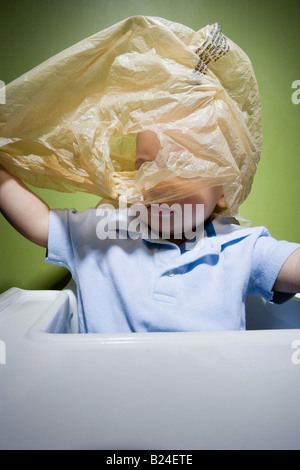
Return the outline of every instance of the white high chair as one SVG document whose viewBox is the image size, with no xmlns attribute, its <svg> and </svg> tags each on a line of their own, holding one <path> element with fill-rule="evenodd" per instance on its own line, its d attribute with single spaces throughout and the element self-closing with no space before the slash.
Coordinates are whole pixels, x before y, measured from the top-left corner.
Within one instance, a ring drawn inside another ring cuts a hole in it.
<svg viewBox="0 0 300 470">
<path fill-rule="evenodd" d="M 247 331 L 227 332 L 102 334 L 78 335 L 76 291 L 72 282 L 62 291 L 28 291 L 12 288 L 0 296 L 0 339 L 5 348 L 5 361 L 0 362 L 0 449 L 186 449 L 300 449 L 300 413 L 299 400 L 300 378 L 300 295 L 281 305 L 266 304 L 261 298 L 247 298 Z"/>
</svg>

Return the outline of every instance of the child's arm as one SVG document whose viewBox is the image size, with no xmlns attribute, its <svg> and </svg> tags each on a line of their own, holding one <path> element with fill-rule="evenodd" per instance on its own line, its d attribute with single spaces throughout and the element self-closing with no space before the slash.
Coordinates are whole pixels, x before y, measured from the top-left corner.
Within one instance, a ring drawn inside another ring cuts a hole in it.
<svg viewBox="0 0 300 470">
<path fill-rule="evenodd" d="M 300 293 L 300 249 L 295 250 L 288 258 L 284 264 L 278 276 L 273 288 L 274 291 L 292 293 Z"/>
<path fill-rule="evenodd" d="M 42 201 L 39 197 L 32 192 L 19 180 L 11 175 L 0 165 L 0 211 L 14 228 L 31 241 L 43 247 L 47 248 L 48 236 L 49 208 L 46 203 Z"/>
</svg>

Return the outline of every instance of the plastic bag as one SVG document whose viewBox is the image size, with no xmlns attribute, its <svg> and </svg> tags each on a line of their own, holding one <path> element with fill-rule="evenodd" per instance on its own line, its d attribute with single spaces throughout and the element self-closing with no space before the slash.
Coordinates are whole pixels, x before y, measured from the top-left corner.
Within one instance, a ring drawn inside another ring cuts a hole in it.
<svg viewBox="0 0 300 470">
<path fill-rule="evenodd" d="M 198 192 L 202 188 L 220 185 L 224 187 L 228 215 L 236 215 L 238 207 L 249 194 L 261 151 L 262 140 L 260 99 L 257 84 L 250 60 L 244 52 L 228 38 L 223 35 L 218 24 L 207 26 L 196 32 L 185 26 L 159 18 L 136 16 L 123 21 L 65 50 L 6 86 L 6 104 L 0 106 L 0 163 L 14 175 L 35 186 L 68 192 L 81 190 L 112 200 L 125 199 L 130 203 L 136 203 L 143 200 L 143 192 L 174 176 L 184 178 L 182 189 L 174 193 L 170 184 L 160 195 L 160 201 L 143 201 L 148 203 L 169 201 Z M 137 133 L 150 129 L 156 133 L 161 143 L 161 148 L 155 160 L 144 164 L 136 172 L 135 167 Z"/>
</svg>

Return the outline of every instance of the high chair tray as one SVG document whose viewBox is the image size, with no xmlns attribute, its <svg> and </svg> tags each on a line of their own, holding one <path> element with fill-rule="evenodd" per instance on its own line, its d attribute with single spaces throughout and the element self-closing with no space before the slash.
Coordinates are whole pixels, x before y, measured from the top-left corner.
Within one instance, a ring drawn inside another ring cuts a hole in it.
<svg viewBox="0 0 300 470">
<path fill-rule="evenodd" d="M 187 449 L 300 449 L 300 413 L 299 400 L 300 378 L 300 329 L 296 328 L 226 332 L 100 334 L 85 335 L 77 333 L 76 300 L 72 291 L 25 291 L 13 288 L 0 296 L 0 449 Z M 285 303 L 286 313 L 290 309 L 292 317 L 300 312 L 298 299 Z"/>
</svg>

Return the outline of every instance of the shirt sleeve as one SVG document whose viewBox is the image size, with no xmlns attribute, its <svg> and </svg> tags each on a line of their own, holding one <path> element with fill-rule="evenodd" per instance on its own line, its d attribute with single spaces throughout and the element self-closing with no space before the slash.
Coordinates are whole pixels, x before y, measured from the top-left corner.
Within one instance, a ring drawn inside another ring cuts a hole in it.
<svg viewBox="0 0 300 470">
<path fill-rule="evenodd" d="M 74 256 L 72 240 L 70 234 L 69 219 L 69 215 L 76 214 L 76 210 L 69 210 L 66 209 L 62 210 L 50 210 L 49 221 L 48 244 L 46 258 L 46 262 L 67 268 L 71 273 L 74 278 Z"/>
<path fill-rule="evenodd" d="M 265 229 L 261 236 L 257 240 L 254 246 L 252 260 L 252 266 L 248 292 L 250 294 L 259 295 L 269 302 L 282 303 L 290 298 L 295 294 L 290 294 L 275 292 L 272 290 L 279 273 L 283 265 L 287 259 L 296 249 L 300 248 L 299 244 L 287 242 L 288 241 L 279 241 L 271 237 L 268 231 Z"/>
</svg>

